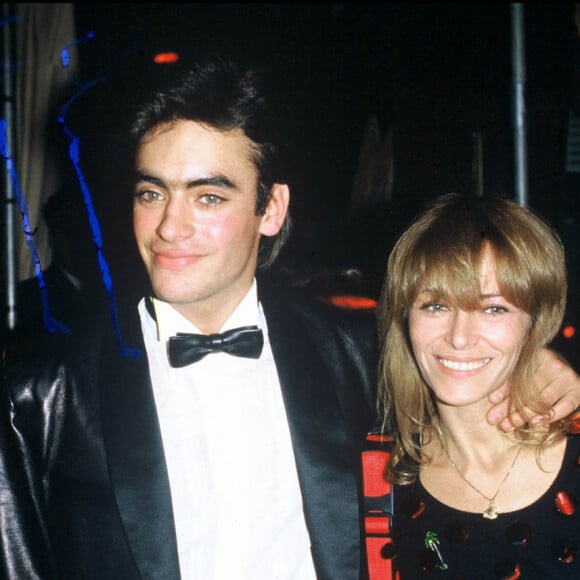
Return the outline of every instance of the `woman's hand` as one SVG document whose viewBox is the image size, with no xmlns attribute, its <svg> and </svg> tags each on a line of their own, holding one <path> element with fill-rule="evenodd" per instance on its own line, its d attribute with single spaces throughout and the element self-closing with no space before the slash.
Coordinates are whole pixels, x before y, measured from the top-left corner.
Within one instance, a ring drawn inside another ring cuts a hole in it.
<svg viewBox="0 0 580 580">
<path fill-rule="evenodd" d="M 552 405 L 549 415 L 537 415 L 527 408 L 507 416 L 508 404 L 508 399 L 505 387 L 494 391 L 489 398 L 493 406 L 488 413 L 487 418 L 490 424 L 499 426 L 503 431 L 508 432 L 528 422 L 537 424 L 543 422 L 548 423 L 565 418 L 580 407 L 580 378 L 572 368 L 556 353 L 549 349 L 545 348 L 540 351 L 538 358 L 539 364 L 535 373 L 536 382 L 540 387 L 542 396 L 546 402 Z M 575 425 L 571 425 L 572 430 Z"/>
</svg>

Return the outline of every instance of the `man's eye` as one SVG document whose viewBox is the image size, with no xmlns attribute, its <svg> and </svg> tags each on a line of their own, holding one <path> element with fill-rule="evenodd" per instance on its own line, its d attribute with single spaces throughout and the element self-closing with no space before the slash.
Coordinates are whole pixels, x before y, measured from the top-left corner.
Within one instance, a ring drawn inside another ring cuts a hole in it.
<svg viewBox="0 0 580 580">
<path fill-rule="evenodd" d="M 145 190 L 136 192 L 135 196 L 139 201 L 148 202 L 153 202 L 158 201 L 162 199 L 162 194 L 156 191 L 150 190 Z"/>
<path fill-rule="evenodd" d="M 200 199 L 201 203 L 205 204 L 206 205 L 216 205 L 222 202 L 223 198 L 215 194 L 203 194 Z"/>
</svg>

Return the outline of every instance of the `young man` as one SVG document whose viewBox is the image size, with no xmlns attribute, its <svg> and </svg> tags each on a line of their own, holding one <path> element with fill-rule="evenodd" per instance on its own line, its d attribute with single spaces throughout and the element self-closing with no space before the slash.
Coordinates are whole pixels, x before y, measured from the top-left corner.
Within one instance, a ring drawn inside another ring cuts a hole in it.
<svg viewBox="0 0 580 580">
<path fill-rule="evenodd" d="M 124 579 L 307 579 L 350 580 L 365 576 L 359 513 L 359 448 L 373 417 L 376 353 L 374 321 L 307 301 L 257 280 L 256 269 L 272 263 L 288 232 L 289 189 L 280 171 L 271 113 L 255 74 L 218 60 L 197 67 L 172 87 L 160 90 L 137 114 L 134 125 L 134 233 L 153 291 L 127 317 L 122 333 L 140 347 L 141 357 L 123 357 L 110 324 L 95 325 L 87 334 L 54 338 L 31 356 L 11 357 L 1 400 L 10 418 L 0 421 L 3 578 Z M 547 390 L 564 412 L 578 403 L 580 388 L 573 372 L 565 369 Z M 559 365 L 552 359 L 544 375 Z"/>
</svg>

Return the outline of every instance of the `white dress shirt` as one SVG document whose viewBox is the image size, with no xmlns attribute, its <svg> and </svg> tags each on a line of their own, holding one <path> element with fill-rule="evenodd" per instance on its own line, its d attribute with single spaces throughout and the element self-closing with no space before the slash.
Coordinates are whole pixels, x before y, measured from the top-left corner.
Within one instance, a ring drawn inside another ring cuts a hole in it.
<svg viewBox="0 0 580 580">
<path fill-rule="evenodd" d="M 310 541 L 305 523 L 294 455 L 277 372 L 270 345 L 265 317 L 257 298 L 256 281 L 239 306 L 226 322 L 221 330 L 257 324 L 264 332 L 264 348 L 259 359 L 248 359 L 222 353 L 211 353 L 198 362 L 182 368 L 171 368 L 167 355 L 167 339 L 177 332 L 199 333 L 198 329 L 167 303 L 153 299 L 157 322 L 148 314 L 144 301 L 140 302 L 139 309 L 169 476 L 182 580 L 312 580 L 316 578 L 310 550 Z"/>
</svg>

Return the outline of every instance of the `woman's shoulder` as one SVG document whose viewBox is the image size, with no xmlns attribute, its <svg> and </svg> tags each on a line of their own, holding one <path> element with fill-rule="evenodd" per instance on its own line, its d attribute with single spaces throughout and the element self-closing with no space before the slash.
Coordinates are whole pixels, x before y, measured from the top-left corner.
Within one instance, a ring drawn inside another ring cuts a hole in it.
<svg viewBox="0 0 580 580">
<path fill-rule="evenodd" d="M 569 434 L 566 438 L 566 449 L 565 451 L 560 475 L 565 477 L 569 475 L 575 479 L 577 483 L 578 500 L 580 501 L 580 434 Z"/>
</svg>

